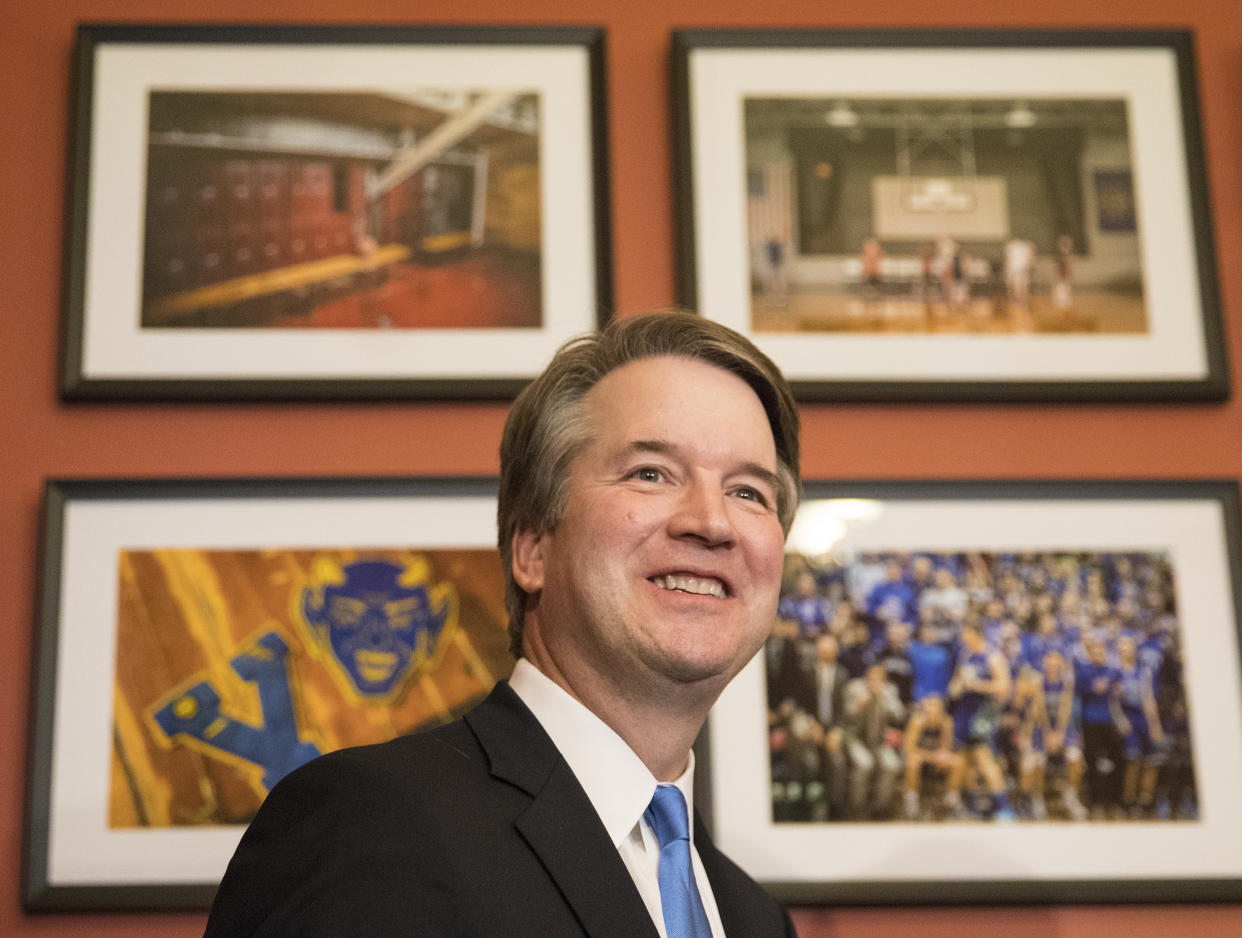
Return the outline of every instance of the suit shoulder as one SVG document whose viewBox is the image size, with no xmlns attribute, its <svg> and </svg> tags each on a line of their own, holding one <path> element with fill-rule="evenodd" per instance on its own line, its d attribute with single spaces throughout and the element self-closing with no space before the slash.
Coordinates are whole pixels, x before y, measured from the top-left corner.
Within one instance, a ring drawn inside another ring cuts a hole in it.
<svg viewBox="0 0 1242 938">
<path fill-rule="evenodd" d="M 403 789 L 408 789 L 412 781 L 423 780 L 430 784 L 447 777 L 459 777 L 473 773 L 487 775 L 486 760 L 473 735 L 461 720 L 426 731 L 400 737 L 384 742 L 335 750 L 312 760 L 291 773 L 273 788 L 272 794 L 294 787 L 338 784 L 348 786 L 362 779 L 372 783 L 382 783 L 385 777 L 390 777 Z"/>
<path fill-rule="evenodd" d="M 373 745 L 337 750 L 313 760 L 283 778 L 270 792 L 242 838 L 226 872 L 209 919 L 208 936 L 277 935 L 336 935 L 353 933 L 347 916 L 394 907 L 393 896 L 420 896 L 429 915 L 448 899 L 422 887 L 435 882 L 454 845 L 453 824 L 469 800 L 480 800 L 489 769 L 470 732 L 459 722 L 425 733 Z"/>
</svg>

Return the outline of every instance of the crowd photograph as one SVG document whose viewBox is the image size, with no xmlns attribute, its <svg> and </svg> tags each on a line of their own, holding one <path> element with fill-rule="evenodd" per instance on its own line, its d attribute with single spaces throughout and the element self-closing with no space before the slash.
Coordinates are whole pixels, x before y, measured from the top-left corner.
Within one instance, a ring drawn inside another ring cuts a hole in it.
<svg viewBox="0 0 1242 938">
<path fill-rule="evenodd" d="M 774 822 L 1041 822 L 1194 820 L 1198 810 L 1175 572 L 1168 554 L 1157 552 L 1064 552 L 839 552 L 823 557 L 788 554 L 776 624 L 765 648 L 772 808 Z"/>
</svg>

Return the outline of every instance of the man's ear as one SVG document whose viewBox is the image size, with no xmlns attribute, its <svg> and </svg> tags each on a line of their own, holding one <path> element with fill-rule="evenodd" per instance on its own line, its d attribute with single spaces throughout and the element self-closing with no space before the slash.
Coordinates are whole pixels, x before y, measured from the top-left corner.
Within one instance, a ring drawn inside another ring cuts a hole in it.
<svg viewBox="0 0 1242 938">
<path fill-rule="evenodd" d="M 515 582 L 528 594 L 538 593 L 542 588 L 544 583 L 544 560 L 545 540 L 543 534 L 528 530 L 515 533 L 512 544 L 512 572 Z"/>
</svg>

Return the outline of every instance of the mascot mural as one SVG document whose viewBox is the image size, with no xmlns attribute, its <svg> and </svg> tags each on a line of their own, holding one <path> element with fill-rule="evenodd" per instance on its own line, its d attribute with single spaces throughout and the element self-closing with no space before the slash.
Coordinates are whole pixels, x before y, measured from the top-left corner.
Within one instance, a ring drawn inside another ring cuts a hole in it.
<svg viewBox="0 0 1242 938">
<path fill-rule="evenodd" d="M 266 793 L 283 776 L 316 755 L 346 746 L 378 742 L 453 718 L 477 702 L 510 670 L 499 560 L 494 550 L 169 550 L 126 551 L 121 555 L 110 819 L 111 827 L 243 823 L 251 817 Z"/>
</svg>

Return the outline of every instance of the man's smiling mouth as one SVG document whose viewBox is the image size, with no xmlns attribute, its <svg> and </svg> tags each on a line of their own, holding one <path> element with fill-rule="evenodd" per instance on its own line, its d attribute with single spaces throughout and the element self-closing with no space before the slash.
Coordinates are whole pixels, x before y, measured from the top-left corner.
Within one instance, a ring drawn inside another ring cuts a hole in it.
<svg viewBox="0 0 1242 938">
<path fill-rule="evenodd" d="M 686 574 L 667 574 L 652 577 L 651 582 L 665 590 L 680 591 L 700 595 L 710 596 L 721 599 L 726 598 L 726 591 L 722 582 L 714 578 L 694 576 Z"/>
</svg>

